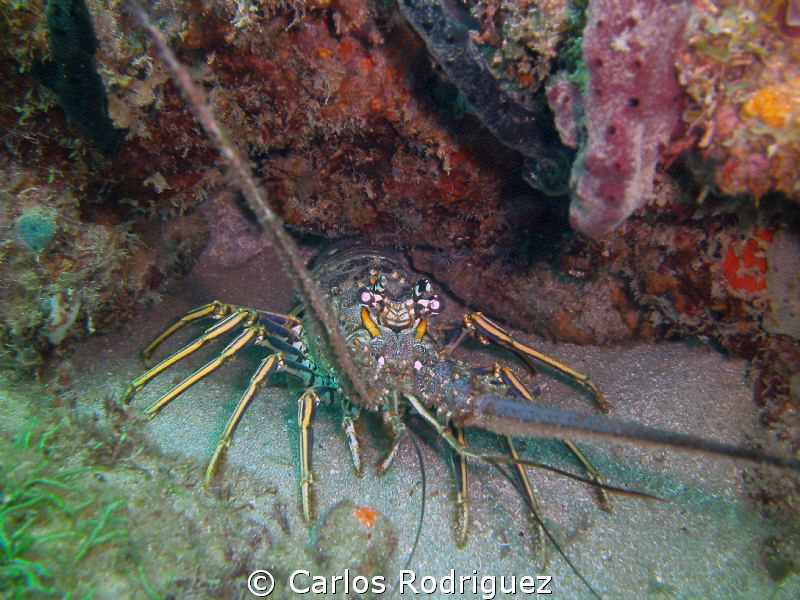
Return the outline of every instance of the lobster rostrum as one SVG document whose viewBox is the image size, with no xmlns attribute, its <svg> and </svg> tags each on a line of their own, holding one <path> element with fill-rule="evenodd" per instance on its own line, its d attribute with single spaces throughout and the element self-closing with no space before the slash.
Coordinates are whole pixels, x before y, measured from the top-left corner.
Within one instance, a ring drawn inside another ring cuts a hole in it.
<svg viewBox="0 0 800 600">
<path fill-rule="evenodd" d="M 509 367 L 470 368 L 449 355 L 467 336 L 507 348 L 529 363 L 542 362 L 581 385 L 604 412 L 609 407 L 592 379 L 514 339 L 507 331 L 478 311 L 464 316 L 462 323 L 441 336 L 431 330 L 430 319 L 442 311 L 442 300 L 435 294 L 429 281 L 410 272 L 403 261 L 388 250 L 357 245 L 349 248 L 334 246 L 309 270 L 248 168 L 208 108 L 203 95 L 135 0 L 128 0 L 129 8 L 147 33 L 194 114 L 221 155 L 249 205 L 272 240 L 281 264 L 295 286 L 302 308 L 289 314 L 278 314 L 216 301 L 191 311 L 154 339 L 142 352 L 146 358 L 172 334 L 190 324 L 209 318 L 218 321 L 194 340 L 132 381 L 123 396 L 126 402 L 156 376 L 205 345 L 236 331 L 235 337 L 215 358 L 182 381 L 145 410 L 151 417 L 194 384 L 206 377 L 250 344 L 262 346 L 267 350 L 230 418 L 206 470 L 205 483 L 210 483 L 243 415 L 258 390 L 279 372 L 298 380 L 306 387 L 298 401 L 298 424 L 301 434 L 301 506 L 306 521 L 312 517 L 311 437 L 314 408 L 322 401 L 339 403 L 356 472 L 363 469 L 355 422 L 363 410 L 379 412 L 393 436 L 389 451 L 377 466 L 380 473 L 388 468 L 407 434 L 404 416 L 409 410 L 419 414 L 458 455 L 459 491 L 457 501 L 459 518 L 458 543 L 465 541 L 468 515 L 466 457 L 497 465 L 509 464 L 516 470 L 519 486 L 538 528 L 542 525 L 524 466 L 546 466 L 519 458 L 511 436 L 547 436 L 562 439 L 585 467 L 587 478 L 568 474 L 596 485 L 607 508 L 606 491 L 628 492 L 608 485 L 569 438 L 613 440 L 742 459 L 800 471 L 799 460 L 595 415 L 578 414 L 540 406 Z M 501 434 L 507 446 L 507 456 L 490 455 L 469 446 L 463 429 L 473 427 Z"/>
</svg>

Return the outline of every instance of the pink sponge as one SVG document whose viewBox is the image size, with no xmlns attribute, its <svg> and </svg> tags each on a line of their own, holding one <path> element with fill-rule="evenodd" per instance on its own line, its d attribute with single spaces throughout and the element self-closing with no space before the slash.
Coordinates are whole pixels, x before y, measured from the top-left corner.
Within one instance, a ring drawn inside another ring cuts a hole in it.
<svg viewBox="0 0 800 600">
<path fill-rule="evenodd" d="M 688 4 L 682 0 L 591 0 L 589 7 L 589 19 L 584 32 L 583 53 L 588 71 L 588 87 L 583 100 L 587 141 L 573 167 L 570 183 L 573 193 L 569 221 L 575 229 L 591 236 L 599 236 L 610 232 L 650 198 L 655 167 L 681 115 L 682 96 L 676 80 L 674 66 L 690 11 Z"/>
</svg>

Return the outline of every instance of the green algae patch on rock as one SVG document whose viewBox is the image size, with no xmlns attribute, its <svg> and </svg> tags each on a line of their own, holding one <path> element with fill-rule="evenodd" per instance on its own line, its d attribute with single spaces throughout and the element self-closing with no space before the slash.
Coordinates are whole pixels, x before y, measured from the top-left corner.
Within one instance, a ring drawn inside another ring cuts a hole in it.
<svg viewBox="0 0 800 600">
<path fill-rule="evenodd" d="M 22 243 L 33 252 L 38 253 L 42 251 L 48 247 L 52 241 L 58 230 L 54 212 L 36 209 L 32 209 L 24 212 L 14 221 L 14 229 L 17 236 Z"/>
</svg>

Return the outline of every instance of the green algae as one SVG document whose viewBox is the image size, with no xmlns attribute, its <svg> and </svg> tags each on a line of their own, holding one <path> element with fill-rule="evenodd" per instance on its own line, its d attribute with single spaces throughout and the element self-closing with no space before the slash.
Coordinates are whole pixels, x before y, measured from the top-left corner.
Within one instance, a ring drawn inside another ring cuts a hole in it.
<svg viewBox="0 0 800 600">
<path fill-rule="evenodd" d="M 106 502 L 105 498 L 94 498 L 81 481 L 89 472 L 81 466 L 67 467 L 50 458 L 50 440 L 62 427 L 63 421 L 42 432 L 38 432 L 37 421 L 33 420 L 27 429 L 9 444 L 6 437 L 0 443 L 0 491 L 0 590 L 15 598 L 62 595 L 72 586 L 70 572 L 95 549 L 127 536 L 127 519 L 118 513 L 123 500 Z"/>
<path fill-rule="evenodd" d="M 58 230 L 58 228 L 55 218 L 55 212 L 37 209 L 24 211 L 15 221 L 15 231 L 20 240 L 31 250 L 37 254 L 47 248 L 50 244 Z"/>
<path fill-rule="evenodd" d="M 390 521 L 380 515 L 367 527 L 352 517 L 352 510 L 335 511 L 311 530 L 297 527 L 286 500 L 273 488 L 241 471 L 229 468 L 219 486 L 204 491 L 199 463 L 159 452 L 142 435 L 143 420 L 107 396 L 94 413 L 77 413 L 72 390 L 17 382 L 12 385 L 0 378 L 0 488 L 0 598 L 140 598 L 191 597 L 232 598 L 245 593 L 248 573 L 267 566 L 276 574 L 288 574 L 301 564 L 319 572 L 335 573 L 350 550 L 361 546 L 361 564 L 349 565 L 355 577 L 361 570 L 373 575 L 397 543 Z M 342 520 L 361 532 L 361 542 L 341 528 Z M 344 534 L 351 545 L 341 543 Z"/>
</svg>

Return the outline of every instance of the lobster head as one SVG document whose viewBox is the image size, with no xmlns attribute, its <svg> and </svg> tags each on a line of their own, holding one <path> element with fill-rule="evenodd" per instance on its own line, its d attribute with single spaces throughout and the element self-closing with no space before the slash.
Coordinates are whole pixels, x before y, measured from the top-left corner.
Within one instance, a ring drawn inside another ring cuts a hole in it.
<svg viewBox="0 0 800 600">
<path fill-rule="evenodd" d="M 399 332 L 412 327 L 418 327 L 421 321 L 443 312 L 443 301 L 435 294 L 429 281 L 424 278 L 412 285 L 402 278 L 392 278 L 381 274 L 373 276 L 369 285 L 363 286 L 357 292 L 358 302 L 367 310 L 374 321 L 395 332 Z"/>
</svg>

